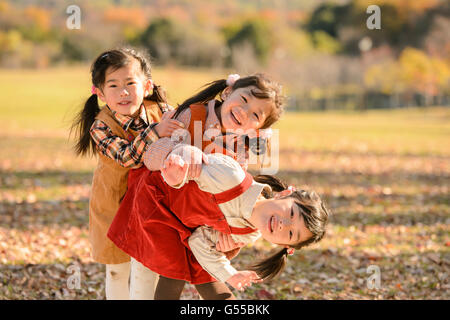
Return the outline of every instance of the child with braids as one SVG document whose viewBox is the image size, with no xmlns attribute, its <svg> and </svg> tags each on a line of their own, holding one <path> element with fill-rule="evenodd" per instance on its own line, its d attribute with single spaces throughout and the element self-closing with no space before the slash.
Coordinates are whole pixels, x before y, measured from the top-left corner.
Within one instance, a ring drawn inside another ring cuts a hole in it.
<svg viewBox="0 0 450 320">
<path fill-rule="evenodd" d="M 153 289 L 150 288 L 155 278 L 151 272 L 133 260 L 130 267 L 130 257 L 114 245 L 107 237 L 107 232 L 127 188 L 127 178 L 130 169 L 142 166 L 143 154 L 151 144 L 161 137 L 169 137 L 173 131 L 183 127 L 182 123 L 169 118 L 168 113 L 163 115 L 168 109 L 164 93 L 161 87 L 155 85 L 152 80 L 150 63 L 146 55 L 131 48 L 120 48 L 104 52 L 97 57 L 91 66 L 92 93 L 75 120 L 73 127 L 77 134 L 76 153 L 80 155 L 94 154 L 98 155 L 98 164 L 94 174 L 89 206 L 89 238 L 91 245 L 93 260 L 106 265 L 106 277 L 105 290 L 107 299 L 129 299 L 128 283 L 131 269 L 131 296 L 136 299 L 149 299 L 153 297 Z M 100 109 L 97 98 L 107 104 Z"/>
<path fill-rule="evenodd" d="M 242 289 L 264 279 L 271 279 L 283 270 L 288 253 L 322 239 L 328 219 L 329 211 L 316 193 L 304 191 L 294 191 L 272 176 L 258 176 L 254 178 L 243 170 L 239 163 L 229 156 L 219 153 L 205 155 L 201 172 L 197 178 L 189 178 L 188 171 L 191 154 L 199 151 L 193 145 L 178 145 L 164 161 L 160 172 L 154 171 L 140 177 L 126 196 L 108 232 L 108 237 L 119 247 L 147 267 L 160 275 L 154 299 L 179 299 L 186 280 L 194 285 L 204 299 L 235 299 L 225 282 L 236 289 Z M 273 256 L 244 271 L 239 271 L 232 267 L 228 257 L 215 246 L 222 233 L 230 235 L 234 241 L 246 244 L 253 242 L 261 236 L 268 241 L 279 245 L 283 248 Z M 153 210 L 148 208 L 148 202 L 156 203 Z"/>
</svg>

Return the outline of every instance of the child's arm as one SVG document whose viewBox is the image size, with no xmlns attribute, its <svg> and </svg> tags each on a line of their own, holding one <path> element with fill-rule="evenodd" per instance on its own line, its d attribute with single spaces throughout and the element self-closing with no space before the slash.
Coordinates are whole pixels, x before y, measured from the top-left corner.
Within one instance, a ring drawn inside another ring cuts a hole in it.
<svg viewBox="0 0 450 320">
<path fill-rule="evenodd" d="M 240 253 L 240 249 L 246 244 L 242 242 L 237 243 L 235 242 L 230 234 L 225 234 L 221 232 L 220 231 L 218 236 L 219 238 L 216 244 L 216 249 L 221 252 L 223 252 L 226 256 L 228 260 L 231 260 Z"/>
<path fill-rule="evenodd" d="M 90 130 L 90 134 L 96 145 L 99 152 L 117 162 L 122 166 L 128 168 L 136 168 L 140 166 L 142 162 L 142 155 L 148 145 L 158 140 L 158 136 L 150 126 L 143 131 L 131 142 L 127 140 L 114 135 L 107 125 L 100 120 L 96 120 L 93 124 Z"/>
<path fill-rule="evenodd" d="M 189 238 L 189 245 L 195 257 L 200 264 L 208 273 L 219 281 L 226 282 L 235 288 L 241 290 L 255 282 L 260 282 L 260 280 L 254 271 L 239 271 L 234 268 L 225 254 L 217 250 L 216 243 L 218 241 L 220 232 L 215 230 L 210 227 L 203 226 L 196 229 Z M 241 235 L 240 241 L 246 240 L 250 241 L 254 240 L 251 234 L 245 236 Z M 248 237 L 248 239 L 244 239 L 244 237 Z"/>
<path fill-rule="evenodd" d="M 155 130 L 157 134 L 160 138 L 167 137 L 171 137 L 172 134 L 175 130 L 184 128 L 185 126 L 183 123 L 175 119 L 171 119 L 171 118 L 175 112 L 175 110 L 171 110 L 163 114 L 161 119 L 159 123 L 156 123 L 156 124 L 153 129 Z"/>
<path fill-rule="evenodd" d="M 134 140 L 130 141 L 114 135 L 108 126 L 100 120 L 96 120 L 91 127 L 90 132 L 91 136 L 95 143 L 99 152 L 117 162 L 122 166 L 128 168 L 135 168 L 140 167 L 142 160 L 142 155 L 149 145 L 158 140 L 160 136 L 165 136 L 169 135 L 175 130 L 181 127 L 181 124 L 175 120 L 166 118 L 159 123 L 151 124 L 142 131 Z"/>
<path fill-rule="evenodd" d="M 163 177 L 166 183 L 174 188 L 181 188 L 186 183 L 188 179 L 194 179 L 199 177 L 202 163 L 208 164 L 208 160 L 207 155 L 203 153 L 200 149 L 187 145 L 180 145 L 175 148 L 164 161 L 161 171 Z M 188 172 L 191 167 L 201 167 L 197 172 Z"/>
<path fill-rule="evenodd" d="M 163 178 L 168 185 L 174 188 L 179 188 L 184 184 L 187 174 L 188 168 L 188 164 L 179 156 L 170 154 L 164 162 L 163 166 L 161 169 L 161 173 Z"/>
<path fill-rule="evenodd" d="M 260 279 L 256 272 L 248 270 L 243 270 L 245 271 L 239 271 L 233 276 L 226 281 L 226 282 L 234 288 L 242 291 L 247 287 L 251 286 L 254 283 L 258 283 L 263 281 L 264 280 Z"/>
<path fill-rule="evenodd" d="M 212 193 L 218 193 L 232 188 L 240 183 L 244 180 L 246 173 L 238 163 L 230 157 L 220 153 L 206 154 L 194 146 L 185 145 L 178 145 L 171 153 L 164 162 L 164 167 L 160 169 L 163 177 L 169 185 L 175 188 L 181 188 L 190 180 L 195 181 L 201 190 Z M 202 163 L 202 169 L 197 177 L 191 177 L 187 169 L 186 162 L 193 157 L 196 163 Z"/>
<path fill-rule="evenodd" d="M 144 164 L 148 169 L 152 171 L 156 171 L 160 170 L 162 166 L 164 161 L 167 157 L 169 153 L 173 150 L 175 146 L 180 142 L 172 140 L 169 136 L 158 140 L 150 145 L 148 149 L 144 152 L 143 159 Z M 190 109 L 185 109 L 177 118 L 177 120 L 184 124 L 185 131 L 189 126 L 191 115 Z"/>
</svg>

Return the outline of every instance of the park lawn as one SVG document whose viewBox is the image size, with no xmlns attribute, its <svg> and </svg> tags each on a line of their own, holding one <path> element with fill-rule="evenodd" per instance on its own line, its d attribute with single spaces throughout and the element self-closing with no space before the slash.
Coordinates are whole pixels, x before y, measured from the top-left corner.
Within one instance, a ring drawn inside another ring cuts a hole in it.
<svg viewBox="0 0 450 320">
<path fill-rule="evenodd" d="M 336 111 L 323 113 L 291 113 L 275 126 L 280 130 L 280 148 L 302 151 L 331 152 L 347 152 L 363 154 L 371 153 L 384 154 L 413 155 L 423 155 L 450 156 L 450 150 L 448 146 L 450 134 L 450 110 L 446 108 L 407 108 L 394 110 L 372 110 L 361 112 Z"/>
<path fill-rule="evenodd" d="M 448 269 L 450 262 L 449 144 L 450 132 L 450 112 L 449 108 L 435 107 L 424 109 L 379 110 L 363 112 L 286 113 L 281 121 L 275 125 L 280 137 L 280 169 L 277 175 L 300 188 L 316 190 L 325 199 L 333 214 L 327 236 L 319 243 L 304 249 L 289 259 L 286 271 L 273 282 L 256 285 L 237 296 L 246 299 L 449 299 Z M 88 226 L 88 203 L 91 179 L 96 160 L 75 157 L 68 131 L 72 117 L 90 91 L 88 66 L 43 70 L 0 71 L 0 87 L 6 102 L 1 107 L 0 128 L 0 299 L 104 299 L 104 267 L 93 262 L 89 257 Z M 155 69 L 154 74 L 155 81 L 167 88 L 170 103 L 175 105 L 200 88 L 202 84 L 226 75 L 220 71 L 169 69 Z M 247 248 L 233 261 L 240 268 L 276 249 L 265 241 L 260 240 Z M 81 290 L 67 289 L 68 267 L 72 265 L 80 266 L 82 278 Z M 367 268 L 371 265 L 379 266 L 381 273 L 381 288 L 369 289 Z M 198 298 L 191 286 L 187 286 L 182 298 Z"/>
<path fill-rule="evenodd" d="M 54 135 L 56 130 L 58 136 L 65 136 L 75 114 L 82 106 L 84 102 L 90 95 L 91 89 L 89 66 L 70 67 L 37 70 L 0 70 L 0 86 L 4 103 L 0 107 L 2 111 L 0 122 L 2 126 L 2 132 L 8 132 L 13 135 L 28 135 L 38 132 L 39 134 Z M 202 71 L 170 69 L 166 70 L 156 68 L 153 72 L 153 78 L 156 84 L 160 85 L 167 90 L 169 103 L 175 106 L 181 103 L 207 83 L 226 76 L 226 74 L 215 71 Z"/>
</svg>

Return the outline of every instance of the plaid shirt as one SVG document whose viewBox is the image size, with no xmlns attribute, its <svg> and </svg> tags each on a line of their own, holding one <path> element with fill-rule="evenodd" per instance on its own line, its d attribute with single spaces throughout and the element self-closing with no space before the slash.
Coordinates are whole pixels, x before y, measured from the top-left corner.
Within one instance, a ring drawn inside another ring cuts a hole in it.
<svg viewBox="0 0 450 320">
<path fill-rule="evenodd" d="M 97 146 L 97 150 L 106 156 L 114 160 L 124 167 L 129 168 L 137 168 L 141 166 L 142 162 L 142 156 L 149 145 L 159 138 L 151 128 L 158 123 L 149 124 L 146 114 L 145 109 L 141 106 L 140 117 L 134 118 L 120 114 L 110 109 L 114 118 L 126 132 L 130 129 L 140 132 L 131 142 L 127 140 L 114 135 L 109 127 L 105 123 L 100 120 L 95 120 L 90 130 L 90 133 Z"/>
</svg>

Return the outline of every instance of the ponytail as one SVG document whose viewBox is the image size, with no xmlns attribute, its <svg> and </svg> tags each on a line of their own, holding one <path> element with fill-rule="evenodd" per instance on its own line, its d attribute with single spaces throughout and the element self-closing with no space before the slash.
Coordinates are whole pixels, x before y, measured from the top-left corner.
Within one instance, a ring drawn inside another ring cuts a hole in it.
<svg viewBox="0 0 450 320">
<path fill-rule="evenodd" d="M 271 256 L 251 266 L 250 269 L 256 272 L 261 279 L 270 281 L 283 271 L 285 267 L 287 260 L 287 254 L 288 256 L 287 248 L 283 248 L 283 249 Z"/>
<path fill-rule="evenodd" d="M 297 190 L 287 197 L 293 197 L 295 204 L 301 207 L 300 211 L 304 219 L 305 225 L 312 234 L 311 238 L 290 246 L 291 248 L 300 249 L 312 243 L 320 241 L 324 236 L 326 227 L 330 213 L 320 197 L 313 191 L 309 192 L 304 190 Z M 251 266 L 250 269 L 256 272 L 261 279 L 268 280 L 272 279 L 282 272 L 286 264 L 288 253 L 288 248 L 284 247 L 283 249 L 269 257 Z M 260 183 L 267 184 L 271 187 L 274 192 L 279 192 L 288 189 L 288 185 L 276 177 L 268 175 L 259 175 L 254 177 L 255 181 Z M 261 194 L 266 198 L 273 198 L 273 192 L 263 192 Z"/>
<path fill-rule="evenodd" d="M 166 93 L 164 89 L 161 86 L 155 85 L 153 87 L 153 92 L 151 96 L 148 96 L 144 98 L 145 100 L 149 101 L 153 101 L 157 103 L 161 110 L 165 110 L 166 109 L 167 101 Z"/>
<path fill-rule="evenodd" d="M 180 105 L 178 107 L 173 117 L 175 118 L 182 112 L 187 109 L 193 104 L 204 104 L 213 99 L 224 90 L 227 86 L 226 79 L 220 79 L 222 80 L 217 80 L 210 83 L 206 84 L 206 88 L 186 100 Z"/>
<path fill-rule="evenodd" d="M 253 177 L 254 181 L 264 184 L 265 184 L 269 185 L 274 192 L 280 192 L 287 189 L 288 185 L 276 177 L 275 176 L 267 175 L 258 175 Z M 273 193 L 263 193 L 264 198 L 273 198 Z"/>
<path fill-rule="evenodd" d="M 100 110 L 98 103 L 97 94 L 92 94 L 88 99 L 85 104 L 83 109 L 78 113 L 73 123 L 70 131 L 75 130 L 76 138 L 77 138 L 76 142 L 75 149 L 76 154 L 82 156 L 90 154 L 95 152 L 95 144 L 90 134 L 90 129 L 94 122 L 96 117 Z"/>
</svg>

